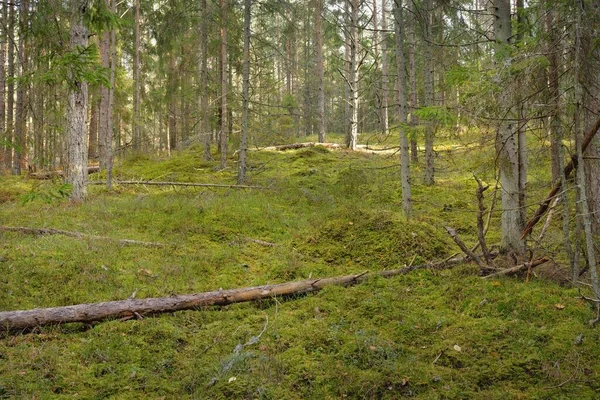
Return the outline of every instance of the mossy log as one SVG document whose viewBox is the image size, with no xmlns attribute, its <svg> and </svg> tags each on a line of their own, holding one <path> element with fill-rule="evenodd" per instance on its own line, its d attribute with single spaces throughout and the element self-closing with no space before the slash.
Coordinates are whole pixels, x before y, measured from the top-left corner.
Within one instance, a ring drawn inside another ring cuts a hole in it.
<svg viewBox="0 0 600 400">
<path fill-rule="evenodd" d="M 23 330 L 45 325 L 78 322 L 86 323 L 119 318 L 140 318 L 148 315 L 214 306 L 220 306 L 275 297 L 316 292 L 329 285 L 353 285 L 373 276 L 389 277 L 407 273 L 416 269 L 433 268 L 442 269 L 465 262 L 467 259 L 463 257 L 454 257 L 441 262 L 412 266 L 369 274 L 365 273 L 318 279 L 309 279 L 300 281 L 235 289 L 210 291 L 201 293 L 158 298 L 136 299 L 131 299 L 48 308 L 0 312 L 0 327 L 8 331 Z"/>
</svg>

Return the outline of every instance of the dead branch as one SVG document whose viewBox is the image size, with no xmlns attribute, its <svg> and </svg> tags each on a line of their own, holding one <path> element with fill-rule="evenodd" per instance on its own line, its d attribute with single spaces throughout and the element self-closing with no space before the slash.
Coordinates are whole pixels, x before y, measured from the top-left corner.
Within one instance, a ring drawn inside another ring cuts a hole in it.
<svg viewBox="0 0 600 400">
<path fill-rule="evenodd" d="M 522 234 L 522 238 L 530 234 L 533 228 L 539 221 L 543 215 L 548 209 L 552 201 L 559 193 L 562 185 L 560 180 L 554 184 L 552 189 L 544 201 L 540 205 L 533 217 L 529 220 Z M 594 136 L 600 128 L 600 118 L 598 118 L 595 123 L 586 134 L 583 140 L 582 147 L 582 153 L 585 152 Z M 569 163 L 564 169 L 563 171 L 565 178 L 568 178 L 572 172 L 576 169 L 578 163 L 577 158 L 577 154 L 573 154 Z"/>
<path fill-rule="evenodd" d="M 8 331 L 29 329 L 45 325 L 78 322 L 86 323 L 111 319 L 125 319 L 139 318 L 149 315 L 214 306 L 222 306 L 234 303 L 253 301 L 268 298 L 316 292 L 329 285 L 338 285 L 347 286 L 356 284 L 374 276 L 390 277 L 407 273 L 414 270 L 427 268 L 438 269 L 447 268 L 465 262 L 466 258 L 454 258 L 436 263 L 432 263 L 369 274 L 365 272 L 358 274 L 318 279 L 309 279 L 301 281 L 226 290 L 219 290 L 187 295 L 178 295 L 160 298 L 132 299 L 57 307 L 26 310 L 0 312 L 0 326 Z"/>
<path fill-rule="evenodd" d="M 503 270 L 483 277 L 483 279 L 488 279 L 493 277 L 514 275 L 522 271 L 527 271 L 545 263 L 550 260 L 548 257 L 541 257 L 543 258 L 536 259 L 529 262 L 524 263 L 520 265 Z"/>
<path fill-rule="evenodd" d="M 275 146 L 271 146 L 263 148 L 262 150 L 273 151 L 279 151 L 292 150 L 296 149 L 314 147 L 318 146 L 331 149 L 340 149 L 343 147 L 336 143 L 323 143 L 307 142 L 302 143 L 298 143 L 290 144 Z"/>
<path fill-rule="evenodd" d="M 60 178 L 64 177 L 64 172 L 61 170 L 54 171 L 46 171 L 32 172 L 27 176 L 34 179 L 45 180 L 55 178 Z M 100 171 L 100 166 L 88 166 L 88 174 L 96 173 Z"/>
<path fill-rule="evenodd" d="M 486 271 L 488 268 L 475 253 L 470 250 L 458 236 L 454 228 L 448 227 L 444 227 L 447 232 L 458 246 L 467 256 L 478 264 L 482 271 Z"/>
<path fill-rule="evenodd" d="M 274 243 L 258 239 L 251 238 L 247 237 L 246 237 L 243 239 L 247 242 L 254 243 L 264 247 L 276 247 L 277 245 L 278 244 Z"/>
<path fill-rule="evenodd" d="M 82 239 L 107 240 L 116 242 L 123 245 L 139 245 L 149 247 L 162 247 L 166 246 L 165 244 L 156 242 L 148 242 L 129 239 L 116 239 L 104 236 L 89 235 L 80 232 L 68 231 L 51 228 L 40 228 L 20 227 L 0 226 L 0 231 L 15 232 L 34 235 L 60 235 Z"/>
<path fill-rule="evenodd" d="M 490 262 L 489 251 L 485 240 L 484 223 L 483 219 L 485 212 L 484 198 L 483 194 L 489 187 L 489 185 L 483 186 L 482 182 L 477 176 L 473 175 L 478 185 L 478 188 L 476 192 L 478 203 L 477 225 L 478 229 L 478 241 L 481 247 L 484 258 L 489 266 Z"/>
<path fill-rule="evenodd" d="M 165 181 L 167 182 L 157 181 L 112 181 L 113 184 L 122 185 L 143 185 L 166 186 L 175 186 L 198 187 L 212 187 L 217 188 L 240 189 L 254 189 L 269 190 L 273 188 L 261 186 L 241 185 L 215 184 L 207 183 L 179 182 L 173 182 Z M 94 185 L 104 185 L 107 183 L 104 181 L 91 181 L 87 184 Z"/>
</svg>

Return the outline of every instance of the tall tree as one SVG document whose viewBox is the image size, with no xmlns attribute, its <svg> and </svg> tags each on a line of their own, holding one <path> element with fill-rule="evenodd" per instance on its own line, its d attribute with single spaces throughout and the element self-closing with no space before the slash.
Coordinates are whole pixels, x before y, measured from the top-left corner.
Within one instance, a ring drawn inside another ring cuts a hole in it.
<svg viewBox="0 0 600 400">
<path fill-rule="evenodd" d="M 243 71 L 242 108 L 242 124 L 239 157 L 237 183 L 242 184 L 245 182 L 247 165 L 246 164 L 248 141 L 248 122 L 249 100 L 250 74 L 250 58 L 251 18 L 251 0 L 244 0 L 244 29 L 243 62 Z"/>
<path fill-rule="evenodd" d="M 13 2 L 5 3 L 5 7 L 8 7 L 8 26 L 7 39 L 8 43 L 7 56 L 7 66 L 8 70 L 7 77 L 8 78 L 6 92 L 7 99 L 6 106 L 6 132 L 8 144 L 8 149 L 7 166 L 14 172 L 13 162 L 14 144 L 14 82 L 16 77 L 15 70 L 15 39 L 14 35 L 15 29 L 15 5 Z"/>
<path fill-rule="evenodd" d="M 9 39 L 8 34 L 8 4 L 4 3 L 2 6 L 0 26 L 0 131 L 2 134 L 0 137 L 0 172 L 9 167 L 10 161 L 10 148 L 8 145 L 10 138 L 7 134 L 6 123 L 6 103 L 5 99 L 6 81 L 6 69 L 5 65 L 6 61 L 6 57 L 7 43 Z"/>
<path fill-rule="evenodd" d="M 80 72 L 78 66 L 71 66 L 68 78 L 69 88 L 67 114 L 67 145 L 68 157 L 67 180 L 72 186 L 71 201 L 84 201 L 87 195 L 87 180 L 88 172 L 87 141 L 88 137 L 86 126 L 88 84 Z M 84 18 L 89 8 L 89 0 L 71 0 L 71 17 L 70 50 L 76 58 L 76 62 L 82 62 L 77 58 L 84 57 L 87 50 L 89 33 L 84 24 Z"/>
<path fill-rule="evenodd" d="M 141 85 L 140 78 L 140 49 L 141 45 L 140 26 L 140 0 L 136 0 L 135 7 L 135 45 L 134 52 L 133 75 L 134 86 L 133 107 L 134 112 L 133 115 L 133 139 L 132 137 L 133 150 L 137 152 L 141 150 L 142 143 L 140 127 L 140 89 Z"/>
<path fill-rule="evenodd" d="M 325 142 L 326 128 L 325 105 L 324 69 L 323 50 L 323 37 L 322 20 L 323 4 L 322 0 L 314 0 L 315 24 L 315 52 L 317 87 L 317 123 L 318 139 L 319 143 Z"/>
<path fill-rule="evenodd" d="M 206 161 L 212 159 L 210 147 L 211 145 L 211 137 L 209 125 L 208 78 L 208 9 L 206 0 L 200 0 L 199 15 L 199 64 L 198 89 L 200 113 L 200 122 L 198 125 L 198 137 L 202 139 L 204 149 L 203 156 Z"/>
<path fill-rule="evenodd" d="M 409 218 L 412 212 L 412 201 L 410 175 L 410 162 L 408 137 L 406 124 L 408 111 L 406 80 L 406 63 L 404 47 L 405 35 L 403 16 L 403 7 L 402 0 L 395 0 L 394 15 L 395 16 L 396 56 L 398 83 L 398 113 L 400 129 L 400 153 L 401 175 L 402 199 L 402 205 L 405 216 Z"/>
<path fill-rule="evenodd" d="M 435 97 L 434 88 L 434 63 L 432 51 L 433 43 L 432 25 L 433 23 L 433 0 L 425 0 L 423 3 L 424 41 L 424 93 L 424 107 L 432 107 L 435 105 L 434 101 Z M 434 143 L 434 122 L 428 119 L 425 123 L 425 158 L 424 181 L 425 185 L 434 185 L 434 158 L 435 156 L 433 147 Z"/>
<path fill-rule="evenodd" d="M 220 10 L 221 14 L 220 27 L 220 37 L 221 41 L 220 46 L 220 78 L 221 90 L 220 131 L 220 149 L 221 153 L 220 162 L 220 168 L 225 170 L 227 161 L 228 126 L 227 123 L 228 117 L 227 106 L 228 83 L 227 40 L 227 0 L 220 0 Z"/>
<path fill-rule="evenodd" d="M 387 21 L 387 11 L 386 0 L 381 0 L 381 27 L 382 31 L 381 50 L 381 100 L 382 118 L 382 129 L 384 134 L 387 135 L 389 130 L 388 91 L 389 80 L 387 45 L 388 28 Z"/>
<path fill-rule="evenodd" d="M 350 36 L 348 38 L 350 50 L 348 85 L 349 86 L 350 96 L 348 100 L 350 107 L 350 131 L 346 141 L 348 149 L 356 150 L 358 139 L 358 132 L 359 84 L 359 74 L 361 61 L 359 58 L 359 12 L 360 0 L 348 0 L 350 14 L 348 31 Z"/>
<path fill-rule="evenodd" d="M 519 146 L 515 127 L 513 123 L 512 113 L 511 89 L 506 81 L 504 86 L 500 91 L 499 96 L 500 116 L 497 137 L 497 143 L 498 163 L 501 187 L 501 194 L 502 212 L 501 217 L 502 239 L 502 245 L 505 250 L 518 256 L 523 254 L 525 249 L 521 235 L 524 225 L 520 208 L 520 202 L 521 192 L 520 188 L 519 151 Z M 499 78 L 511 63 L 510 50 L 512 33 L 511 8 L 510 0 L 495 0 L 490 10 L 494 18 L 495 58 Z"/>
</svg>

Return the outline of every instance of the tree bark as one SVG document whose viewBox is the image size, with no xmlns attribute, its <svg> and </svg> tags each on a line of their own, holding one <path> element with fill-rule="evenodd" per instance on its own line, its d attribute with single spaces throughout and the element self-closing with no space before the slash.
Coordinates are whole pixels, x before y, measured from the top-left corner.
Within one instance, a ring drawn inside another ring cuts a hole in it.
<svg viewBox="0 0 600 400">
<path fill-rule="evenodd" d="M 322 23 L 323 1 L 321 0 L 315 0 L 314 10 L 315 14 L 315 51 L 317 83 L 317 119 L 318 143 L 324 143 L 326 139 L 325 98 L 324 81 L 323 39 Z"/>
<path fill-rule="evenodd" d="M 407 21 L 408 57 L 410 96 L 409 111 L 411 113 L 410 126 L 415 127 L 418 123 L 417 118 L 414 112 L 418 107 L 418 101 L 416 79 L 416 72 L 415 51 L 416 47 L 415 28 L 415 10 L 414 1 L 408 1 L 408 9 L 409 15 Z M 411 161 L 416 164 L 418 163 L 418 147 L 416 138 L 410 138 L 411 154 Z"/>
<path fill-rule="evenodd" d="M 221 154 L 220 161 L 220 168 L 225 170 L 227 161 L 228 128 L 227 122 L 228 116 L 227 108 L 228 78 L 227 45 L 227 0 L 220 0 L 221 23 L 220 32 L 220 37 L 221 41 L 220 46 L 220 66 L 221 88 L 221 99 L 220 150 Z"/>
<path fill-rule="evenodd" d="M 431 0 L 427 0 L 423 2 L 424 24 L 424 33 L 425 37 L 424 50 L 424 82 L 425 90 L 424 107 L 430 107 L 434 106 L 434 64 L 432 52 L 432 41 L 433 37 L 432 32 L 433 10 L 433 5 Z M 435 156 L 433 147 L 434 143 L 434 121 L 425 121 L 425 158 L 424 181 L 424 185 L 432 185 L 435 183 L 434 178 L 434 158 Z"/>
<path fill-rule="evenodd" d="M 7 38 L 8 44 L 7 55 L 7 59 L 8 78 L 6 90 L 7 95 L 6 110 L 6 135 L 8 144 L 7 151 L 7 166 L 12 172 L 14 169 L 13 161 L 14 147 L 14 79 L 16 78 L 15 69 L 15 40 L 14 36 L 15 22 L 15 6 L 13 2 L 8 2 L 4 5 L 8 8 L 8 27 Z"/>
<path fill-rule="evenodd" d="M 396 46 L 396 56 L 398 83 L 398 107 L 399 127 L 401 176 L 402 196 L 402 206 L 405 217 L 410 219 L 412 212 L 412 201 L 410 175 L 410 165 L 409 144 L 407 130 L 407 107 L 406 72 L 406 63 L 404 51 L 404 34 L 403 7 L 402 0 L 395 0 L 394 14 L 395 20 Z"/>
<path fill-rule="evenodd" d="M 27 83 L 23 80 L 18 82 L 15 112 L 15 143 L 16 141 L 14 167 L 13 171 L 16 175 L 20 175 L 22 171 L 27 170 L 27 110 L 26 106 L 27 98 Z M 25 40 L 27 25 L 29 2 L 28 0 L 22 0 L 19 4 L 19 36 L 17 53 L 18 67 L 18 73 L 21 78 L 25 77 L 28 67 L 28 58 Z"/>
<path fill-rule="evenodd" d="M 6 58 L 7 42 L 10 40 L 8 34 L 8 4 L 4 4 L 2 8 L 0 27 L 0 93 L 2 94 L 0 97 L 0 171 L 1 174 L 5 168 L 10 169 L 10 148 L 8 145 L 10 138 L 7 134 L 6 123 L 6 102 L 4 94 L 6 90 Z"/>
<path fill-rule="evenodd" d="M 87 154 L 88 147 L 87 142 L 88 138 L 86 126 L 88 83 L 70 71 L 69 81 L 70 85 L 68 97 L 67 120 L 67 139 L 68 157 L 67 180 L 72 186 L 71 201 L 84 201 L 87 194 L 88 159 Z M 87 47 L 89 34 L 84 24 L 84 16 L 89 5 L 89 0 L 72 0 L 71 33 L 70 47 L 72 52 L 80 52 Z"/>
<path fill-rule="evenodd" d="M 383 33 L 382 32 L 381 49 L 381 71 L 382 75 L 381 84 L 381 96 L 382 118 L 382 129 L 385 136 L 389 133 L 389 110 L 388 93 L 389 77 L 387 41 L 388 33 L 386 2 L 386 0 L 381 0 L 381 25 Z"/>
<path fill-rule="evenodd" d="M 238 169 L 237 184 L 243 184 L 246 179 L 246 164 L 248 141 L 248 122 L 249 100 L 250 72 L 250 37 L 251 33 L 250 29 L 251 25 L 251 0 L 244 0 L 244 37 L 243 60 L 243 69 L 242 108 L 242 125 Z"/>
<path fill-rule="evenodd" d="M 358 118 L 359 96 L 358 90 L 359 78 L 359 35 L 358 28 L 359 4 L 359 0 L 348 0 L 350 3 L 350 25 L 347 29 L 350 31 L 349 40 L 350 52 L 349 69 L 350 67 L 348 82 L 350 98 L 348 100 L 350 107 L 350 131 L 347 140 L 347 147 L 352 150 L 356 150 L 358 138 Z"/>
<path fill-rule="evenodd" d="M 133 120 L 132 135 L 133 133 L 132 143 L 134 152 L 138 152 L 141 151 L 142 145 L 140 126 L 140 49 L 141 45 L 140 26 L 140 0 L 136 0 L 135 7 L 135 45 L 134 52 L 133 75 L 134 86 L 133 101 Z"/>
<path fill-rule="evenodd" d="M 211 152 L 211 137 L 209 123 L 208 80 L 208 17 L 209 19 L 207 4 L 207 0 L 200 0 L 200 7 L 199 11 L 200 23 L 199 31 L 200 41 L 199 89 L 200 100 L 199 101 L 201 122 L 198 124 L 199 138 L 202 138 L 203 148 L 203 158 L 208 161 L 212 159 Z"/>
</svg>

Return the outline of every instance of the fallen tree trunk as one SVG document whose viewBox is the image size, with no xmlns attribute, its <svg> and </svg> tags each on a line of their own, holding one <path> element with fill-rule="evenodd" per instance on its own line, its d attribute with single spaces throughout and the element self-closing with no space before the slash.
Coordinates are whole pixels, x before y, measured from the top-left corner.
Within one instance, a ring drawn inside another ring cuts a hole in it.
<svg viewBox="0 0 600 400">
<path fill-rule="evenodd" d="M 45 171 L 33 172 L 28 175 L 30 178 L 42 180 L 51 179 L 57 177 L 64 177 L 64 172 L 61 170 L 57 170 L 55 171 Z M 100 171 L 100 166 L 88 166 L 88 174 L 96 173 Z"/>
<path fill-rule="evenodd" d="M 275 146 L 271 146 L 263 148 L 262 150 L 273 151 L 281 151 L 298 149 L 303 148 L 308 148 L 318 146 L 331 149 L 340 149 L 343 147 L 336 143 L 324 143 L 307 142 L 303 143 L 298 143 L 290 144 Z"/>
<path fill-rule="evenodd" d="M 544 214 L 548 209 L 552 201 L 558 194 L 562 185 L 560 180 L 558 180 L 544 201 L 540 205 L 540 206 L 532 218 L 528 222 L 522 233 L 522 239 L 530 233 L 535 225 L 536 225 Z M 585 152 L 595 135 L 600 128 L 600 118 L 598 118 L 595 123 L 586 134 L 582 143 L 582 153 Z M 568 178 L 572 172 L 576 169 L 578 163 L 576 154 L 572 154 L 570 163 L 563 170 L 565 178 Z"/>
<path fill-rule="evenodd" d="M 389 277 L 407 273 L 414 270 L 428 268 L 445 268 L 465 262 L 468 258 L 460 257 L 455 257 L 438 263 L 426 264 L 369 274 L 365 273 L 319 279 L 309 279 L 301 281 L 226 290 L 220 290 L 187 295 L 177 295 L 168 297 L 141 299 L 132 299 L 48 308 L 41 308 L 30 310 L 10 311 L 0 312 L 0 327 L 7 330 L 20 330 L 32 328 L 39 326 L 64 323 L 81 322 L 86 323 L 117 318 L 139 318 L 148 315 L 213 306 L 222 306 L 235 303 L 252 301 L 279 296 L 285 296 L 319 291 L 324 287 L 330 285 L 353 285 L 373 276 Z"/>
<path fill-rule="evenodd" d="M 483 277 L 483 279 L 488 279 L 494 277 L 513 275 L 526 270 L 532 269 L 549 261 L 549 257 L 543 257 L 538 259 L 513 267 L 505 269 L 495 273 Z"/>
<path fill-rule="evenodd" d="M 217 188 L 240 189 L 256 189 L 267 190 L 272 188 L 260 186 L 242 185 L 215 184 L 207 183 L 182 182 L 158 181 L 119 181 L 113 180 L 111 184 L 124 185 L 142 185 L 165 186 L 175 186 L 198 187 L 213 187 Z M 104 185 L 108 182 L 102 181 L 91 181 L 87 184 L 94 185 Z"/>
<path fill-rule="evenodd" d="M 0 231 L 15 232 L 36 235 L 60 235 L 82 239 L 107 240 L 116 242 L 123 245 L 139 245 L 149 247 L 164 247 L 166 244 L 155 242 L 148 242 L 129 239 L 116 239 L 104 236 L 89 235 L 80 232 L 68 231 L 51 228 L 40 228 L 20 227 L 0 226 Z"/>
</svg>

